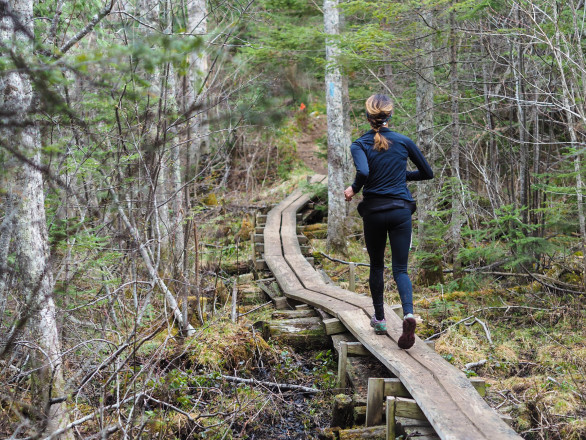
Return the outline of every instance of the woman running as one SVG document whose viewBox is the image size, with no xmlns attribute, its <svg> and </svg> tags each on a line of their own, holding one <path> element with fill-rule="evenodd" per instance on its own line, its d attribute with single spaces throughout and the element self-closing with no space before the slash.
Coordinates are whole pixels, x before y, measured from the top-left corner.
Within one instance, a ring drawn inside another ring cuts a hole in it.
<svg viewBox="0 0 586 440">
<path fill-rule="evenodd" d="M 384 281 L 383 277 L 386 240 L 388 234 L 392 255 L 392 270 L 401 300 L 404 315 L 403 332 L 398 342 L 399 348 L 408 349 L 414 345 L 416 323 L 413 313 L 412 284 L 407 271 L 408 258 L 411 241 L 412 228 L 411 217 L 416 208 L 415 202 L 405 182 L 433 179 L 433 171 L 421 152 L 412 140 L 405 136 L 391 130 L 387 126 L 393 111 L 392 101 L 385 95 L 378 94 L 369 97 L 366 102 L 366 115 L 372 129 L 352 143 L 351 151 L 356 169 L 355 182 L 344 191 L 346 201 L 351 201 L 354 196 L 363 189 L 363 200 L 358 206 L 358 211 L 363 219 L 365 241 L 370 260 L 370 270 L 369 283 L 375 313 L 370 322 L 376 334 L 387 334 L 387 329 L 383 303 Z M 412 160 L 418 171 L 407 171 L 407 159 Z"/>
</svg>

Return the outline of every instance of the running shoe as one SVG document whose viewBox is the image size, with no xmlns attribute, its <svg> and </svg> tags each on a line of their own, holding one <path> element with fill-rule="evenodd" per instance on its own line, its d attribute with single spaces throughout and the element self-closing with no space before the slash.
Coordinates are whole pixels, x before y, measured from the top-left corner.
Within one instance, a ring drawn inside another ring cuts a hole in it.
<svg viewBox="0 0 586 440">
<path fill-rule="evenodd" d="M 386 321 L 385 319 L 381 320 L 377 320 L 373 315 L 370 322 L 371 327 L 373 327 L 376 334 L 382 335 L 387 333 L 387 328 Z"/>
</svg>

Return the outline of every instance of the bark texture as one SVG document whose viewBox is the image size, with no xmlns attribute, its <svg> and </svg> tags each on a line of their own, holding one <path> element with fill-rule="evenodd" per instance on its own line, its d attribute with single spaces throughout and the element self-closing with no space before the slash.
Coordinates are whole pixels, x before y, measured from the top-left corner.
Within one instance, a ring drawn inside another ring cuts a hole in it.
<svg viewBox="0 0 586 440">
<path fill-rule="evenodd" d="M 209 153 L 209 127 L 206 102 L 207 94 L 205 81 L 208 71 L 208 60 L 204 51 L 194 51 L 189 54 L 189 66 L 186 75 L 180 78 L 181 90 L 181 96 L 180 100 L 182 112 L 191 112 L 190 116 L 185 128 L 181 133 L 182 141 L 187 145 L 188 159 L 187 179 L 190 179 L 198 170 L 201 156 Z M 207 6 L 205 0 L 192 0 L 186 3 L 187 23 L 188 32 L 192 34 L 194 38 L 202 38 L 207 32 Z"/>
<path fill-rule="evenodd" d="M 8 198 L 11 202 L 11 209 L 17 210 L 14 222 L 14 247 L 19 271 L 20 287 L 18 291 L 25 304 L 22 317 L 28 321 L 33 347 L 32 358 L 35 363 L 33 378 L 34 394 L 40 397 L 37 403 L 45 419 L 39 421 L 39 431 L 51 433 L 67 425 L 69 421 L 64 402 L 51 404 L 49 400 L 65 396 L 65 388 L 61 347 L 57 322 L 57 311 L 53 297 L 53 275 L 50 265 L 43 182 L 43 176 L 40 170 L 41 156 L 40 133 L 33 116 L 34 94 L 30 78 L 23 71 L 12 71 L 0 78 L 0 111 L 9 122 L 2 131 L 2 140 L 9 148 L 19 151 L 30 163 L 16 162 L 8 179 Z M 4 12 L 0 26 L 0 42 L 14 53 L 31 49 L 33 45 L 33 0 L 14 0 L 10 2 L 0 1 L 0 11 Z M 60 438 L 73 438 L 72 434 L 63 434 Z"/>
<path fill-rule="evenodd" d="M 451 168 L 452 186 L 452 211 L 449 235 L 455 274 L 456 278 L 459 276 L 460 266 L 458 255 L 459 250 L 461 246 L 461 229 L 464 217 L 464 193 L 463 184 L 460 167 L 460 138 L 459 109 L 458 72 L 458 62 L 457 58 L 458 42 L 458 38 L 456 32 L 455 14 L 452 10 L 450 14 L 450 79 L 452 123 L 451 130 L 452 139 L 450 164 Z"/>
<path fill-rule="evenodd" d="M 433 54 L 434 50 L 433 37 L 433 11 L 422 8 L 419 26 L 422 38 L 417 39 L 417 60 L 418 74 L 416 78 L 416 110 L 417 132 L 417 144 L 433 166 L 437 152 L 433 139 L 434 91 L 434 75 Z M 437 181 L 423 181 L 418 183 L 417 199 L 418 203 L 418 231 L 419 245 L 425 256 L 421 259 L 421 269 L 419 280 L 423 285 L 431 285 L 443 282 L 442 255 L 437 253 L 437 243 L 432 239 L 433 235 L 430 229 L 432 219 L 428 212 L 435 210 L 437 190 Z"/>
<path fill-rule="evenodd" d="M 345 221 L 347 207 L 343 193 L 345 186 L 345 177 L 347 150 L 349 146 L 347 133 L 345 125 L 342 73 L 336 63 L 340 52 L 334 37 L 339 34 L 340 26 L 340 13 L 337 0 L 324 0 L 324 25 L 325 33 L 329 36 L 326 40 L 326 94 L 328 133 L 328 233 L 327 244 L 328 248 L 345 254 L 347 250 L 345 236 Z"/>
</svg>

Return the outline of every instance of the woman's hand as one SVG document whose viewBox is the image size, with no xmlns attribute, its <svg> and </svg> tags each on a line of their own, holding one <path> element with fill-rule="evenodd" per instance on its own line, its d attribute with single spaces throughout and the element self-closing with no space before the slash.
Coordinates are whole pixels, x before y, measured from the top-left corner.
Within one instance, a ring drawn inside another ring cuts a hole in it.
<svg viewBox="0 0 586 440">
<path fill-rule="evenodd" d="M 355 194 L 353 190 L 352 186 L 347 187 L 344 192 L 345 198 L 346 202 L 350 202 Z"/>
</svg>

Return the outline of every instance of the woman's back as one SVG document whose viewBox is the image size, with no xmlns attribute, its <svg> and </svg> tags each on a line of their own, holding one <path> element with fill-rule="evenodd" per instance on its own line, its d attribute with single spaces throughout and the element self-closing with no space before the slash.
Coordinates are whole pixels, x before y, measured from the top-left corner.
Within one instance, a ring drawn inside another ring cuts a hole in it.
<svg viewBox="0 0 586 440">
<path fill-rule="evenodd" d="M 434 175 L 431 169 L 416 146 L 408 137 L 383 127 L 378 132 L 389 141 L 388 149 L 377 151 L 374 146 L 375 131 L 371 130 L 352 143 L 351 150 L 357 170 L 357 175 L 355 192 L 359 191 L 363 185 L 363 197 L 382 196 L 414 201 L 406 185 L 406 180 L 421 180 L 430 178 Z M 419 171 L 413 172 L 407 172 L 407 159 L 411 159 L 417 167 Z"/>
</svg>

